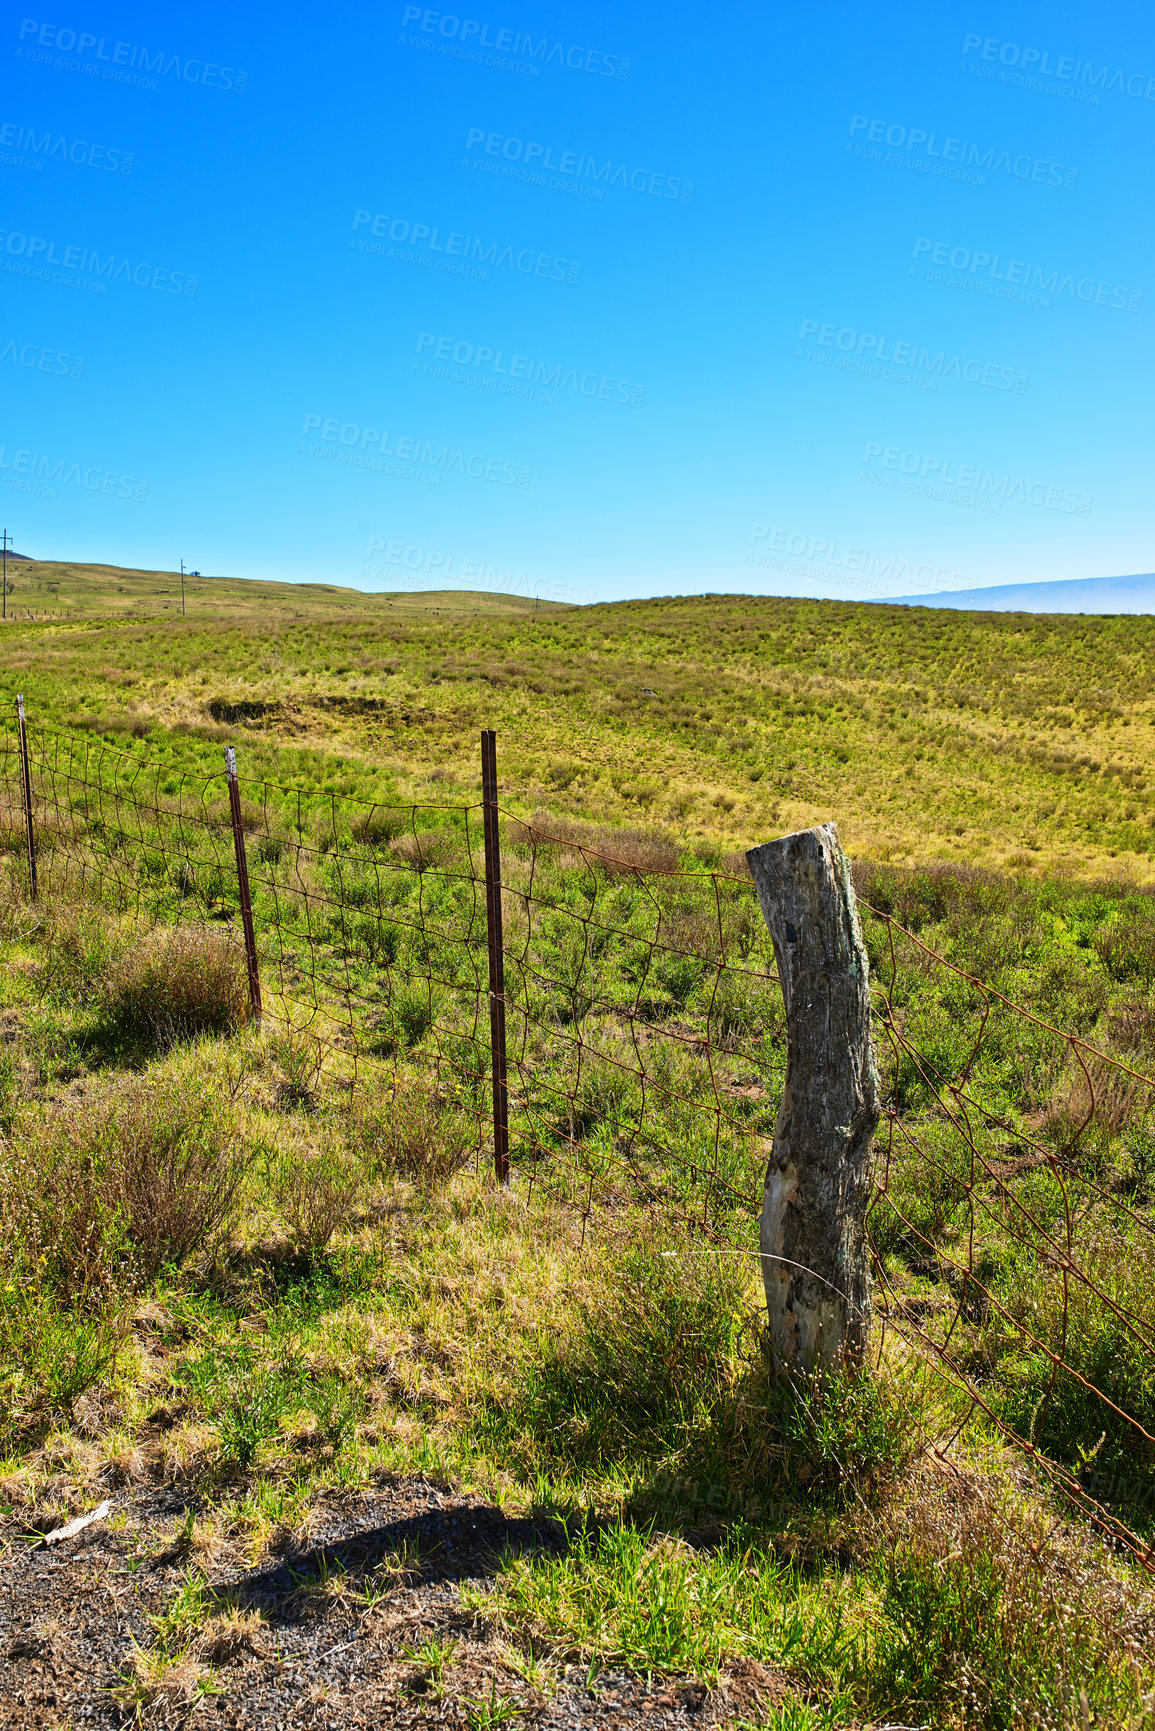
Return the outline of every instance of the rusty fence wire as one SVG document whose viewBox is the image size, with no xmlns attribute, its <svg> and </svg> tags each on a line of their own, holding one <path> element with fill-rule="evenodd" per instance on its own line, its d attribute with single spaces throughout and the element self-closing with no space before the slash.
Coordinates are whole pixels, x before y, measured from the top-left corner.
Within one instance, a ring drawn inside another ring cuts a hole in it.
<svg viewBox="0 0 1155 1731">
<path fill-rule="evenodd" d="M 757 1258 L 757 1218 L 786 1067 L 786 1021 L 770 938 L 740 858 L 724 869 L 685 870 L 668 840 L 502 811 L 491 759 L 483 797 L 469 804 L 378 804 L 248 777 L 242 760 L 232 801 L 227 774 L 182 773 L 147 744 L 127 750 L 79 730 L 44 728 L 29 720 L 28 745 L 39 910 L 87 897 L 145 934 L 183 923 L 213 925 L 241 947 L 240 833 L 264 1026 L 272 1037 L 311 1046 L 333 1079 L 391 1096 L 417 1078 L 436 1088 L 477 1164 L 575 1212 L 584 1234 L 599 1211 L 648 1210 L 720 1251 Z M 875 1272 L 876 1352 L 918 1355 L 938 1373 L 954 1431 L 977 1426 L 1004 1443 L 1117 1542 L 1155 1570 L 1155 1087 L 1136 1048 L 1095 1046 L 1045 1021 L 936 954 L 886 912 L 862 903 L 885 1112 L 878 1129 L 868 1231 Z M 19 734 L 0 727 L 0 847 L 12 887 L 32 906 Z M 504 943 L 496 974 L 493 943 L 497 909 Z M 497 1066 L 497 1022 L 504 1020 L 503 1065 Z"/>
<path fill-rule="evenodd" d="M 1145 1043 L 1147 1007 L 1133 1003 L 1120 1014 L 1119 1049 L 1109 1050 L 1062 1030 L 940 956 L 883 911 L 866 908 L 876 1044 L 885 1081 L 885 1114 L 876 1137 L 874 1184 L 868 1224 L 883 1337 L 888 1326 L 938 1363 L 967 1398 L 958 1430 L 974 1415 L 1031 1461 L 1053 1487 L 1154 1568 L 1155 1515 L 1155 1088 L 1133 1046 Z"/>
</svg>

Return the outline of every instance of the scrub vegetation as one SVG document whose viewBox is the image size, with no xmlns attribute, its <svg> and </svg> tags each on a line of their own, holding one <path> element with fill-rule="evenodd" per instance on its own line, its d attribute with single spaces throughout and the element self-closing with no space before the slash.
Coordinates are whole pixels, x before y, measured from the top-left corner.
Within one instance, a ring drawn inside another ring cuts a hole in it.
<svg viewBox="0 0 1155 1731">
<path fill-rule="evenodd" d="M 335 757 L 331 773 L 348 783 L 376 768 L 422 783 L 432 773 L 475 789 L 478 728 L 498 728 L 505 800 L 619 825 L 661 824 L 679 837 L 705 836 L 737 843 L 835 815 L 853 855 L 915 865 L 938 859 L 1021 872 L 1155 881 L 1155 644 L 1145 617 L 1026 616 L 738 596 L 673 598 L 577 609 L 483 595 L 364 596 L 330 587 L 190 581 L 187 619 L 180 621 L 180 575 L 117 573 L 104 568 L 20 565 L 13 602 L 74 612 L 72 622 L 8 626 L 4 689 L 24 688 L 40 717 L 85 716 L 124 732 L 224 726 L 242 747 L 242 773 L 284 773 L 305 744 Z"/>
<path fill-rule="evenodd" d="M 1155 1119 L 1150 1090 L 1102 1081 L 1093 1094 L 1046 1032 L 993 1033 L 974 1060 L 975 990 L 890 941 L 886 916 L 1021 1006 L 1149 1075 L 1155 1062 L 1155 925 L 1146 787 L 1154 646 L 1146 620 L 1038 619 L 741 598 L 680 599 L 577 610 L 450 596 L 375 598 L 243 584 L 190 587 L 190 618 L 161 616 L 155 575 L 22 565 L 15 592 L 78 616 L 6 627 L 0 685 L 25 692 L 30 719 L 161 766 L 161 787 L 218 771 L 222 742 L 236 742 L 244 793 L 262 776 L 302 794 L 259 824 L 274 877 L 280 829 L 320 836 L 327 794 L 363 799 L 368 813 L 333 851 L 410 865 L 408 894 L 453 922 L 422 862 L 453 859 L 458 818 L 394 825 L 389 801 L 477 804 L 476 729 L 498 728 L 503 806 L 558 838 L 534 867 L 558 918 L 581 902 L 573 851 L 585 841 L 626 864 L 598 869 L 623 939 L 598 949 L 596 986 L 607 1007 L 604 1062 L 589 1067 L 546 1154 L 612 1152 L 638 1103 L 613 1059 L 614 1015 L 641 999 L 630 935 L 646 899 L 628 870 L 741 869 L 742 846 L 833 815 L 853 858 L 871 964 L 908 1039 L 997 1113 L 1006 1160 L 975 1243 L 964 1172 L 895 1147 L 870 1225 L 890 1300 L 925 1320 L 954 1300 L 952 1262 L 966 1250 L 1008 1323 L 962 1314 L 957 1348 L 974 1350 L 990 1417 L 894 1329 L 879 1332 L 868 1370 L 796 1388 L 774 1380 L 761 1352 L 759 1265 L 683 1231 L 683 1168 L 670 1164 L 659 1201 L 610 1185 L 587 1221 L 547 1186 L 496 1188 L 476 1147 L 475 1036 L 462 1024 L 457 1083 L 439 1066 L 421 1000 L 398 997 L 378 1029 L 381 1086 L 348 1087 L 346 1066 L 269 1015 L 254 1027 L 233 924 L 192 918 L 188 888 L 157 869 L 147 905 L 128 913 L 59 874 L 40 906 L 27 900 L 16 790 L 0 815 L 0 1479 L 10 1544 L 99 1501 L 165 1487 L 188 1501 L 182 1521 L 134 1524 L 132 1568 L 182 1559 L 116 1697 L 128 1720 L 192 1704 L 211 1723 L 260 1627 L 233 1591 L 243 1570 L 293 1552 L 330 1500 L 416 1477 L 552 1523 L 553 1545 L 508 1551 L 460 1592 L 500 1659 L 480 1691 L 445 1628 L 406 1641 L 410 1683 L 453 1724 L 495 1724 L 541 1706 L 575 1666 L 732 1687 L 753 1667 L 778 1681 L 748 1720 L 774 1726 L 1155 1726 L 1155 1593 L 1140 1567 L 1064 1503 L 995 1421 L 1029 1436 L 1040 1458 L 1112 1486 L 1129 1527 L 1155 1537 L 1155 1454 L 1086 1385 L 1155 1435 L 1155 1366 L 1119 1318 L 1155 1339 Z M 736 1194 L 721 1242 L 755 1249 L 759 1178 L 784 1076 L 781 1015 L 758 999 L 709 993 L 710 939 L 671 879 L 664 895 L 683 953 L 645 982 L 647 1036 L 713 1018 L 718 1084 L 733 1089 L 746 1133 L 724 1170 Z M 1111 1309 L 1087 1294 L 1063 1303 L 1063 1271 L 1019 1241 L 998 1198 L 1024 1198 L 1047 1224 L 1047 1174 L 1015 1154 L 1020 1137 L 1052 1149 Z M 926 1077 L 879 1041 L 884 1090 L 899 1123 L 932 1133 Z M 350 926 L 341 956 L 358 979 L 413 960 L 399 891 L 400 935 Z M 357 1592 L 358 1616 L 394 1604 L 419 1562 L 397 1550 Z M 660 1090 L 647 1108 L 693 1169 L 693 1121 Z M 317 1574 L 299 1587 L 320 1607 L 350 1598 L 350 1582 Z M 525 870 L 533 836 L 507 818 L 508 872 Z M 554 1053 L 532 1054 L 545 1123 Z M 744 953 L 764 963 L 769 940 L 752 924 Z M 677 1076 L 682 1096 L 700 1084 L 692 1052 Z M 579 1011 L 550 1002 L 557 1028 Z"/>
</svg>

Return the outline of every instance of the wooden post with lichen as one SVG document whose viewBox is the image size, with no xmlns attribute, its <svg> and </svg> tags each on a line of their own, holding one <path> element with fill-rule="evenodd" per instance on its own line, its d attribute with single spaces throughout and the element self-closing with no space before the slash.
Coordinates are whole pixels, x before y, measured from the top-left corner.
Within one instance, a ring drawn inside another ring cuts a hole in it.
<svg viewBox="0 0 1155 1731">
<path fill-rule="evenodd" d="M 849 866 L 833 822 L 781 838 L 750 850 L 746 856 L 775 949 L 786 1011 L 788 1044 L 786 1080 L 767 1172 L 761 1224 L 761 1250 L 773 1362 L 780 1372 L 808 1374 L 827 1368 L 862 1364 L 870 1316 L 870 1278 L 865 1236 L 872 1142 L 879 1115 L 879 1086 L 870 1029 L 868 967 Z"/>
</svg>

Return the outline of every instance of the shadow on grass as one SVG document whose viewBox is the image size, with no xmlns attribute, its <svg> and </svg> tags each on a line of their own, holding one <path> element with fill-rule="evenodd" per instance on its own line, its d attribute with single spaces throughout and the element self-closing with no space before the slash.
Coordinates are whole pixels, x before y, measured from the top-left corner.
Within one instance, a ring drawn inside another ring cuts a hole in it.
<svg viewBox="0 0 1155 1731">
<path fill-rule="evenodd" d="M 307 1619 L 337 1583 L 343 1595 L 373 1597 L 389 1584 L 414 1588 L 474 1580 L 493 1574 L 504 1558 L 563 1557 L 570 1543 L 564 1525 L 547 1517 L 513 1517 L 492 1506 L 466 1506 L 448 1503 L 367 1527 L 355 1528 L 324 1543 L 281 1549 L 278 1555 L 236 1581 L 215 1588 L 216 1608 L 259 1613 L 274 1625 L 291 1626 Z"/>
</svg>

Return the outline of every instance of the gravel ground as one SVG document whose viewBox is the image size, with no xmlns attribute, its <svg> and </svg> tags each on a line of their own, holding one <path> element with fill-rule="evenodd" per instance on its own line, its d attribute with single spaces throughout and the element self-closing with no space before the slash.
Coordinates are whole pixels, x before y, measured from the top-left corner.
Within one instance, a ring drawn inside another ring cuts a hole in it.
<svg viewBox="0 0 1155 1731">
<path fill-rule="evenodd" d="M 112 1506 L 116 1531 L 105 1520 L 53 1548 L 29 1545 L 27 1530 L 9 1534 L 0 1559 L 0 1725 L 7 1728 L 159 1726 L 254 1728 L 458 1727 L 498 1722 L 492 1708 L 509 1703 L 508 1723 L 547 1730 L 644 1726 L 649 1731 L 684 1731 L 754 1719 L 789 1690 L 785 1676 L 750 1662 L 738 1665 L 714 1690 L 695 1680 L 651 1681 L 616 1670 L 590 1675 L 584 1667 L 557 1673 L 547 1692 L 529 1685 L 508 1661 L 517 1658 L 496 1630 L 463 1603 L 461 1588 L 491 1582 L 496 1554 L 561 1549 L 566 1538 L 558 1522 L 513 1518 L 480 1498 L 461 1496 L 419 1478 L 387 1481 L 364 1493 L 324 1496 L 313 1508 L 306 1535 L 282 1533 L 258 1568 L 245 1569 L 225 1555 L 192 1558 L 211 1581 L 221 1608 L 183 1664 L 174 1665 L 148 1700 L 117 1695 L 133 1668 L 135 1649 L 155 1646 L 152 1618 L 169 1605 L 191 1565 L 188 1553 L 162 1543 L 191 1506 L 186 1495 L 146 1490 L 123 1494 Z M 428 1664 L 405 1654 L 432 1641 L 456 1643 L 438 1680 Z M 402 1549 L 407 1568 L 382 1570 Z M 197 1678 L 209 1675 L 210 1692 L 194 1694 Z M 381 1595 L 366 1605 L 367 1584 Z"/>
</svg>

